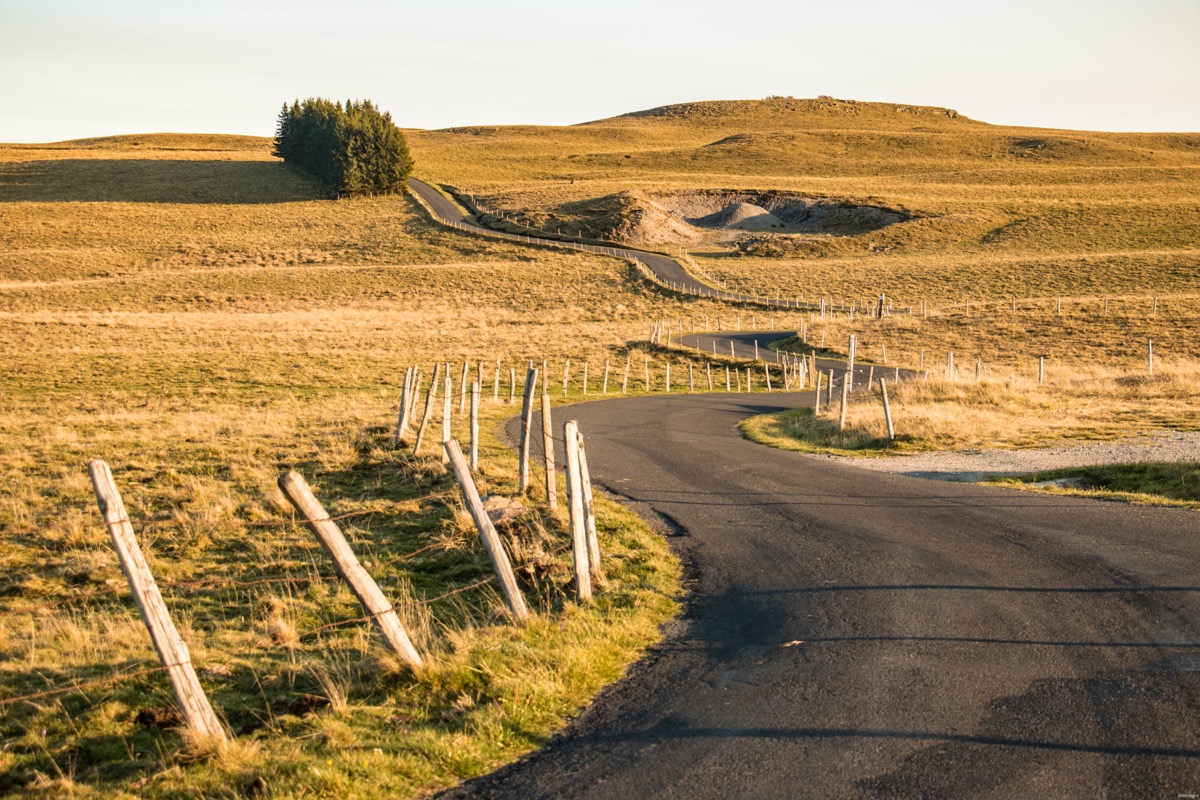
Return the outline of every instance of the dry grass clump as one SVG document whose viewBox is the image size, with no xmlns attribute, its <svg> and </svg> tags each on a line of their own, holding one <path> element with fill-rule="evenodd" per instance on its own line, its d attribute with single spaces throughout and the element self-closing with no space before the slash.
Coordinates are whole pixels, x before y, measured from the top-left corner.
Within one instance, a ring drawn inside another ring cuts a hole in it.
<svg viewBox="0 0 1200 800">
<path fill-rule="evenodd" d="M 847 428 L 838 432 L 838 403 L 816 416 L 808 409 L 758 417 L 744 423 L 744 429 L 753 439 L 788 449 L 863 455 L 927 450 L 1037 447 L 1055 443 L 1113 439 L 1158 430 L 1200 430 L 1200 416 L 1194 401 L 1200 390 L 1200 361 L 1188 360 L 1159 366 L 1154 374 L 1104 367 L 1075 367 L 1071 372 L 1057 374 L 1041 386 L 1036 379 L 1016 374 L 953 381 L 942 377 L 908 380 L 888 387 L 898 439 L 889 444 L 877 389 L 855 395 L 847 410 Z"/>
</svg>

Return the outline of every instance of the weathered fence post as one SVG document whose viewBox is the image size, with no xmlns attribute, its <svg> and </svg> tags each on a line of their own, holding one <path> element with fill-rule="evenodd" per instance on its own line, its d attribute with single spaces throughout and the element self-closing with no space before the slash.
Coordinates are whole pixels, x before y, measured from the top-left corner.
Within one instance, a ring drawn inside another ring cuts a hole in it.
<svg viewBox="0 0 1200 800">
<path fill-rule="evenodd" d="M 879 382 L 887 432 L 888 441 L 891 442 L 895 440 L 895 433 L 887 389 L 886 379 L 881 377 Z"/>
<path fill-rule="evenodd" d="M 815 416 L 820 414 L 822 381 L 822 375 L 819 371 L 816 375 L 816 386 L 813 412 Z"/>
<path fill-rule="evenodd" d="M 447 361 L 446 368 L 444 394 L 443 400 L 442 437 L 442 443 L 450 440 L 452 433 L 452 379 L 450 373 L 450 366 Z M 448 457 L 445 453 L 444 448 L 441 456 L 443 464 L 448 463 Z"/>
<path fill-rule="evenodd" d="M 567 464 L 567 483 L 573 550 L 573 564 L 576 583 L 576 595 L 579 602 L 590 602 L 592 597 L 587 542 L 587 537 L 582 485 L 579 467 L 578 444 L 578 426 L 576 421 L 572 420 L 564 424 L 563 435 Z"/>
<path fill-rule="evenodd" d="M 459 415 L 465 414 L 467 410 L 468 392 L 468 387 L 469 361 L 464 361 L 461 373 L 460 382 Z"/>
<path fill-rule="evenodd" d="M 508 402 L 509 406 L 513 404 L 515 399 L 515 390 L 516 384 L 515 367 L 510 367 L 510 388 Z"/>
<path fill-rule="evenodd" d="M 856 335 L 851 334 L 849 338 L 848 349 L 848 366 L 844 382 L 846 386 L 853 387 L 853 378 L 856 356 L 856 346 L 857 342 Z"/>
<path fill-rule="evenodd" d="M 1038 375 L 1038 385 L 1040 386 L 1044 384 L 1044 376 L 1045 356 L 1039 356 Z"/>
<path fill-rule="evenodd" d="M 477 381 L 472 383 L 471 388 L 470 411 L 470 466 L 472 473 L 477 473 L 479 468 L 478 454 L 479 448 L 479 426 L 480 394 L 481 384 Z"/>
<path fill-rule="evenodd" d="M 606 357 L 605 362 L 602 390 L 602 394 L 607 394 L 607 387 L 609 379 L 610 367 L 610 358 Z"/>
<path fill-rule="evenodd" d="M 438 383 L 440 378 L 441 364 L 436 362 L 432 380 L 426 398 L 426 402 L 414 445 L 414 455 L 419 455 L 420 449 L 422 443 L 433 413 L 434 403 L 436 399 Z"/>
<path fill-rule="evenodd" d="M 422 661 L 395 612 L 376 583 L 361 565 L 338 527 L 315 497 L 302 475 L 294 471 L 288 471 L 279 476 L 278 485 L 290 501 L 303 516 L 326 552 L 331 558 L 339 575 L 347 582 L 389 647 L 399 655 L 414 669 L 422 666 Z"/>
<path fill-rule="evenodd" d="M 707 383 L 708 391 L 711 392 L 713 391 L 713 380 L 711 366 L 711 362 L 706 362 L 707 379 Z"/>
<path fill-rule="evenodd" d="M 595 515 L 594 499 L 583 434 L 577 430 L 577 438 L 580 479 L 585 516 L 590 571 L 594 574 L 600 570 L 600 553 Z"/>
<path fill-rule="evenodd" d="M 773 391 L 770 371 L 769 368 L 769 364 L 763 361 L 763 366 L 765 378 L 765 381 L 767 388 L 768 393 Z"/>
<path fill-rule="evenodd" d="M 562 394 L 564 397 L 567 395 L 570 371 L 570 359 L 568 358 L 565 362 L 562 389 Z"/>
<path fill-rule="evenodd" d="M 405 373 L 402 388 L 400 404 L 395 431 L 393 439 L 393 447 L 399 447 L 402 435 L 407 423 L 407 418 L 409 406 L 411 383 L 413 375 L 413 367 L 409 367 Z"/>
<path fill-rule="evenodd" d="M 671 370 L 671 365 L 669 361 L 665 364 L 665 392 L 669 393 L 671 390 L 671 378 L 670 374 Z"/>
<path fill-rule="evenodd" d="M 101 460 L 92 460 L 88 467 L 98 504 L 141 616 L 150 634 L 154 647 L 167 674 L 187 727 L 196 734 L 224 742 L 226 734 L 198 680 L 188 649 L 176 629 L 138 543 L 108 464 Z"/>
<path fill-rule="evenodd" d="M 501 378 L 501 359 L 497 359 L 497 362 L 494 375 L 493 398 L 494 403 L 499 404 L 499 393 Z"/>
<path fill-rule="evenodd" d="M 493 524 L 484 509 L 477 489 L 457 441 L 451 439 L 445 446 L 450 462 L 458 480 L 468 511 L 472 517 L 500 581 L 502 592 L 509 610 L 518 622 L 524 622 L 529 615 L 524 598 L 520 591 L 507 554 Z"/>
<path fill-rule="evenodd" d="M 589 361 L 585 360 L 582 377 L 582 395 L 586 396 L 588 393 Z"/>
<path fill-rule="evenodd" d="M 839 415 L 839 431 L 844 431 L 846 422 L 847 409 L 850 390 L 850 385 L 848 380 L 844 379 L 842 386 L 841 403 Z"/>
<path fill-rule="evenodd" d="M 519 493 L 523 495 L 528 491 L 529 483 L 529 465 L 533 402 L 533 394 L 537 384 L 538 370 L 532 367 L 528 369 L 525 383 L 522 412 L 521 439 L 519 473 Z"/>
<path fill-rule="evenodd" d="M 627 355 L 626 363 L 624 369 L 622 384 L 622 394 L 627 394 L 631 355 Z"/>
<path fill-rule="evenodd" d="M 554 450 L 551 407 L 550 396 L 544 385 L 541 397 L 542 438 L 544 459 L 545 483 L 548 508 L 552 511 L 557 510 L 557 500 Z"/>
<path fill-rule="evenodd" d="M 694 383 L 694 366 L 690 361 L 688 364 L 689 392 L 695 392 Z"/>
</svg>

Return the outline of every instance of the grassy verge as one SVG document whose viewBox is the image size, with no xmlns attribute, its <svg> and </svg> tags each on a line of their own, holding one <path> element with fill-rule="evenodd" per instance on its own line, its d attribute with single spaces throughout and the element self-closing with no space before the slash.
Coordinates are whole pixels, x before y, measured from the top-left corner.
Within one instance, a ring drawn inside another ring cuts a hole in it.
<svg viewBox="0 0 1200 800">
<path fill-rule="evenodd" d="M 1055 470 L 1035 473 L 1017 478 L 995 478 L 986 482 L 1007 487 L 1122 501 L 1141 504 L 1183 507 L 1200 510 L 1200 462 L 1185 463 L 1150 463 L 1103 465 Z"/>
</svg>

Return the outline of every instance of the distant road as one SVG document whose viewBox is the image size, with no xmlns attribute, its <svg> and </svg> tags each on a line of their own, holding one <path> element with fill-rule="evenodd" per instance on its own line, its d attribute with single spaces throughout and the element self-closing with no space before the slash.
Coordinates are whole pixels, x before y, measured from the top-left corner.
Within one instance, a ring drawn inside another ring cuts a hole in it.
<svg viewBox="0 0 1200 800">
<path fill-rule="evenodd" d="M 614 256 L 643 263 L 660 281 L 675 289 L 690 294 L 780 308 L 807 308 L 806 304 L 766 299 L 717 289 L 701 282 L 685 270 L 679 262 L 665 255 L 614 245 L 598 245 L 496 231 L 478 224 L 463 208 L 428 183 L 411 177 L 408 186 L 433 212 L 438 222 L 508 240 L 543 244 Z"/>
</svg>

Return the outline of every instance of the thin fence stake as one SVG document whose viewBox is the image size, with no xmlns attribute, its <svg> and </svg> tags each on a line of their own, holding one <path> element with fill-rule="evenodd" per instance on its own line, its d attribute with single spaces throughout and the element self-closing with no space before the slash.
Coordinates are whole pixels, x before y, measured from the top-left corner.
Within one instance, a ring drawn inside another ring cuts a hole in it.
<svg viewBox="0 0 1200 800">
<path fill-rule="evenodd" d="M 600 571 L 601 558 L 598 539 L 594 506 L 594 499 L 583 434 L 576 429 L 579 468 L 587 538 L 587 545 L 590 573 L 595 574 Z"/>
<path fill-rule="evenodd" d="M 421 446 L 432 416 L 437 393 L 441 370 L 441 364 L 436 362 L 432 380 L 426 396 L 426 402 L 414 445 L 414 455 L 419 455 Z"/>
<path fill-rule="evenodd" d="M 543 387 L 541 400 L 542 433 L 543 445 L 545 482 L 548 508 L 552 511 L 557 510 L 557 494 L 552 422 L 551 403 L 548 391 Z"/>
<path fill-rule="evenodd" d="M 479 450 L 479 421 L 480 399 L 480 383 L 476 381 L 471 384 L 470 396 L 470 421 L 469 425 L 470 433 L 470 466 L 472 473 L 477 473 L 479 468 L 478 454 Z"/>
<path fill-rule="evenodd" d="M 890 442 L 894 441 L 895 437 L 895 433 L 887 389 L 886 379 L 881 377 L 879 382 L 888 440 Z"/>
</svg>

